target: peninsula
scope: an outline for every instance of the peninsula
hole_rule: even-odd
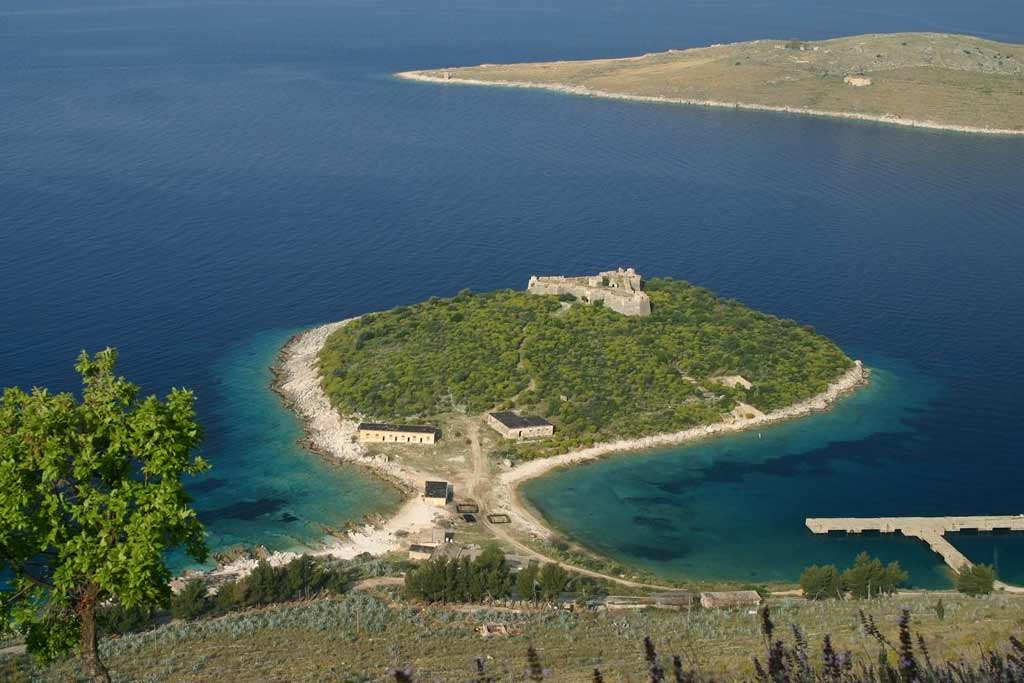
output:
[[[399,73],[398,77],[445,83],[537,88],[589,96],[851,118],[909,126],[987,134],[1024,135],[1024,47],[969,36],[929,33],[863,35],[819,41],[763,40],[647,54],[630,58],[475,66]]]
[[[631,268],[575,277],[533,276],[524,291],[469,292],[321,326],[295,336],[283,350],[275,388],[305,422],[309,447],[329,457],[367,466],[396,483],[408,494],[406,504],[384,524],[364,526],[322,553],[342,557],[407,550],[412,559],[430,557],[440,546],[480,546],[495,540],[524,560],[556,561],[577,572],[629,584],[581,547],[553,542],[551,530],[515,495],[518,484],[556,468],[625,451],[672,445],[760,426],[821,410],[866,380],[866,370],[812,328],[756,311],[688,283],[666,278],[646,281]]]

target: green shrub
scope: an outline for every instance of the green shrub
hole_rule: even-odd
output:
[[[180,592],[171,597],[171,613],[174,618],[185,620],[192,620],[206,613],[211,607],[210,602],[207,597],[207,587],[204,580],[196,578],[187,582]]]
[[[154,610],[149,607],[138,606],[131,608],[125,608],[119,604],[100,606],[96,612],[97,625],[100,632],[109,635],[121,635],[146,630],[156,625]]]
[[[798,581],[805,597],[812,600],[818,600],[839,598],[843,596],[842,576],[834,565],[827,565],[823,566],[813,565],[805,569]]]
[[[563,567],[555,563],[547,563],[541,570],[539,576],[540,591],[543,598],[549,600],[556,599],[566,588],[569,582],[569,574]]]
[[[993,592],[996,579],[995,569],[988,565],[980,564],[964,568],[956,574],[955,584],[958,591],[971,596],[987,595]]]
[[[902,570],[898,562],[893,562],[888,565],[883,565],[879,559],[873,558],[862,552],[857,556],[852,567],[846,570],[842,576],[843,587],[851,593],[853,597],[863,599],[893,594],[901,584],[905,583],[908,578],[908,574]]]

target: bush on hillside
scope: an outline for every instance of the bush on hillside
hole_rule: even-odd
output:
[[[892,594],[909,579],[907,572],[903,571],[897,561],[884,566],[881,561],[862,552],[856,557],[852,566],[841,573],[834,565],[813,565],[804,570],[799,580],[800,585],[805,597],[812,600],[841,599],[848,593],[854,598],[863,599]]]
[[[467,558],[432,558],[407,574],[405,585],[407,594],[411,597],[428,602],[450,603],[455,602],[480,602],[486,599],[496,599],[509,597],[512,591],[513,581],[503,552],[496,545],[489,545],[474,561]]]
[[[805,597],[812,600],[819,600],[841,598],[843,594],[842,576],[834,565],[813,565],[804,570],[799,580],[799,584]]]
[[[199,578],[195,578],[188,581],[180,592],[171,597],[171,614],[175,619],[190,620],[202,615],[210,609],[210,603],[208,599],[206,582]]]
[[[955,584],[958,591],[971,596],[987,595],[993,592],[996,579],[996,571],[992,566],[981,564],[965,568],[956,574]]]

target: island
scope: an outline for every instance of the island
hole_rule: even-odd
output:
[[[931,33],[867,34],[819,41],[787,40],[761,40],[647,54],[629,58],[476,66],[397,73],[397,77],[442,83],[539,88],[579,95],[859,119],[907,126],[1004,135],[1024,135],[1024,46],[996,42],[970,36]]]
[[[344,558],[401,551],[416,559],[469,551],[497,540],[514,561],[555,561],[576,572],[628,584],[622,577],[610,576],[604,559],[559,538],[516,493],[519,484],[554,469],[614,454],[677,444],[766,425],[824,409],[867,380],[867,369],[809,326],[763,313],[684,281],[666,278],[645,279],[631,267],[578,276],[531,276],[525,290],[468,291],[318,327],[294,336],[283,349],[274,388],[305,422],[306,446],[328,457],[368,466],[406,492],[407,501],[391,518],[352,530],[345,538],[318,552]]]

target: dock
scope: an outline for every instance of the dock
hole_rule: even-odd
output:
[[[808,529],[816,534],[826,534],[832,532],[842,532],[853,534],[868,532],[889,533],[900,533],[904,536],[917,538],[927,543],[932,550],[941,556],[947,565],[956,571],[973,566],[972,562],[958,550],[943,535],[947,533],[964,531],[995,532],[1024,531],[1024,515],[1003,516],[897,517],[859,518],[807,518],[805,523]]]

